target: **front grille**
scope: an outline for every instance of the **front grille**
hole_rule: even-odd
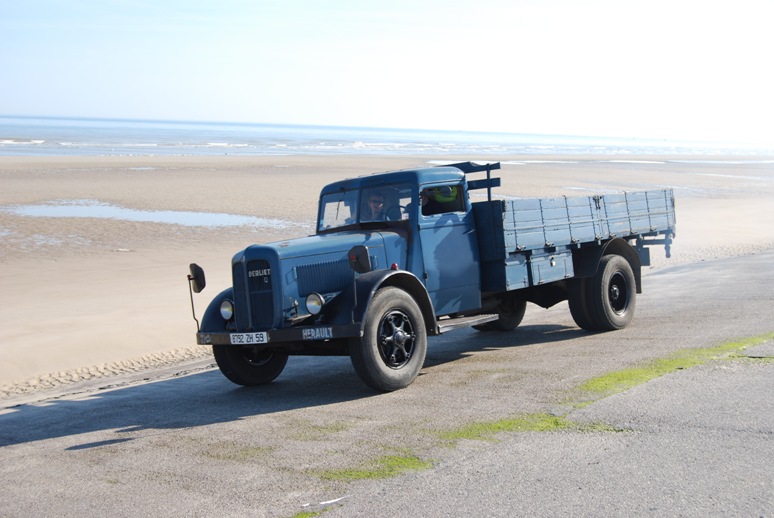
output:
[[[324,293],[339,291],[352,280],[353,273],[349,265],[349,260],[346,258],[342,260],[332,261],[300,266],[297,269],[299,296],[304,297],[313,292]]]
[[[247,269],[242,262],[234,263],[232,272],[235,303],[236,307],[235,316],[238,330],[242,331],[270,329],[274,322],[274,306],[272,284],[272,277],[269,263],[264,260],[255,260],[247,262]],[[247,272],[260,273],[266,272],[266,274],[249,276]]]

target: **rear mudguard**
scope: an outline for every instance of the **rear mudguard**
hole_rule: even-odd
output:
[[[582,247],[573,251],[573,264],[575,277],[590,277],[595,275],[598,266],[601,259],[604,255],[620,255],[629,262],[635,277],[636,285],[636,293],[642,293],[641,278],[641,260],[635,249],[625,240],[620,238],[615,238],[606,242],[601,246]]]

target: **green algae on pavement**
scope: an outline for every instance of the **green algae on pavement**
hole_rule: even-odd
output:
[[[379,479],[396,477],[401,475],[408,471],[419,471],[431,468],[433,463],[421,459],[414,455],[409,453],[401,455],[387,455],[374,459],[373,461],[358,468],[340,469],[329,470],[319,473],[320,478],[327,480],[346,480],[348,481],[370,479]]]
[[[654,379],[676,371],[708,363],[713,360],[738,358],[740,352],[745,349],[774,339],[774,332],[757,336],[729,342],[711,348],[696,348],[680,350],[664,358],[654,359],[635,367],[613,372],[590,379],[577,388],[590,396],[599,396],[604,397],[625,391]],[[601,397],[591,397],[592,401],[578,402],[583,405],[592,403]]]
[[[623,430],[613,428],[600,423],[588,424],[577,423],[567,419],[562,415],[554,415],[546,413],[536,413],[489,421],[473,422],[458,428],[439,433],[440,438],[445,441],[474,440],[495,440],[495,434],[507,432],[548,432],[564,430],[570,430],[584,432],[618,432]]]

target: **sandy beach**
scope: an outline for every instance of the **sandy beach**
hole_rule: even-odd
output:
[[[326,183],[342,178],[425,165],[445,157],[393,156],[294,156],[224,157],[0,157],[0,399],[78,381],[162,366],[210,355],[209,348],[196,345],[186,277],[189,262],[198,262],[207,272],[208,290],[195,298],[199,315],[211,297],[230,284],[229,270],[231,255],[248,245],[311,234],[319,191]],[[665,259],[662,247],[652,251],[654,269],[774,249],[774,159],[763,157],[673,156],[548,156],[491,157],[502,161],[502,185],[497,194],[519,197],[577,195],[674,187],[677,201],[677,234],[670,259]],[[147,213],[151,211],[194,212],[263,218],[267,225],[228,226],[192,225],[91,217],[25,216],[20,207],[71,203],[75,201]]]

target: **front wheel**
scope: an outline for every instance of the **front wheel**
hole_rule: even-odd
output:
[[[356,372],[366,385],[380,391],[392,391],[406,387],[414,381],[423,365],[427,349],[427,332],[421,312],[417,304],[409,294],[399,288],[386,287],[377,291],[370,303],[366,316],[363,338],[350,340],[349,348],[351,360]]]
[[[269,383],[278,377],[286,365],[288,358],[287,354],[263,350],[250,346],[213,345],[213,352],[217,365],[225,377],[237,384],[245,386],[256,386]]]

